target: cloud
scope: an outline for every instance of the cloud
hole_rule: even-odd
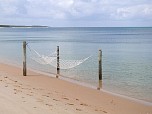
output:
[[[25,6],[26,0],[0,0],[0,16],[3,17],[10,17],[19,16],[25,14],[26,11]]]
[[[148,0],[124,0],[126,1],[118,0],[0,0],[0,17],[1,21],[3,19],[7,20],[11,17],[13,19],[19,18],[16,20],[25,20],[27,19],[29,23],[30,18],[32,20],[44,20],[48,22],[49,20],[62,21],[71,23],[77,21],[81,21],[84,23],[85,21],[91,23],[95,23],[95,21],[102,22],[106,21],[113,22],[119,20],[123,21],[130,20],[139,19],[148,20],[149,18],[149,22],[152,18],[152,1]]]
[[[28,0],[28,5],[26,6],[28,13],[28,15],[33,16],[44,17],[57,18],[62,19],[63,17],[63,19],[71,17],[77,17],[75,18],[82,17],[83,17],[87,15],[92,15],[90,14],[94,13],[95,5],[92,3],[96,2],[94,0],[92,1],[75,0],[44,0],[46,1],[42,0]]]
[[[55,17],[59,18],[63,17],[65,18],[71,16],[78,18],[76,17],[84,17],[92,14],[98,12],[99,9],[101,9],[101,6],[98,5],[99,1],[97,0],[0,0],[0,8],[2,13],[3,11],[3,15],[9,16],[16,15],[21,15],[23,14],[28,17],[28,16],[31,17],[50,17],[54,18]]]
[[[148,5],[147,4],[143,5],[140,5],[128,7],[125,7],[116,9],[116,12],[113,12],[111,15],[111,16],[116,18],[117,19],[125,19],[140,18],[152,18],[152,5]]]

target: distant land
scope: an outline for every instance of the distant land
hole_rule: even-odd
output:
[[[48,26],[35,25],[28,26],[24,25],[0,25],[0,27],[42,27],[42,28],[46,27],[47,29]]]

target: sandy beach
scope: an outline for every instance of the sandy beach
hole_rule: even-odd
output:
[[[52,77],[46,76],[43,74],[38,73],[28,70],[28,75],[23,77],[22,73],[22,69],[14,66],[3,64],[1,62],[0,67],[0,113],[3,114],[152,114],[152,103],[147,103],[136,100],[130,99],[103,91],[99,91],[94,89],[76,84],[63,80]]]

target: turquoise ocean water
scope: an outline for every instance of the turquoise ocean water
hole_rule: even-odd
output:
[[[90,84],[97,88],[98,82],[98,50],[102,48],[103,54],[103,89],[116,93],[135,98],[146,101],[152,102],[152,28],[140,27],[136,28],[128,27],[110,27],[106,28],[102,27],[78,28],[48,28],[0,28],[0,62],[6,62],[22,66],[22,41],[26,40],[30,48],[34,49],[41,54],[45,55],[49,55],[55,51],[57,46],[60,46],[60,58],[67,60],[77,60],[87,58],[85,57],[91,56],[89,59],[80,65],[74,68],[65,70],[61,70],[61,75],[62,75],[71,79]],[[42,65],[32,60],[33,53],[27,47],[27,63],[28,67],[45,72],[50,73],[56,73],[56,68],[49,65]]]

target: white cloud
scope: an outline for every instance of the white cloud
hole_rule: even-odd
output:
[[[143,11],[145,15],[151,15],[152,17],[152,5],[145,7]]]
[[[74,0],[55,0],[57,1],[53,0],[28,0],[28,2],[26,6],[27,14],[27,16],[34,17],[45,18],[60,19],[64,19],[66,16],[66,9],[67,11],[70,7],[73,1]]]
[[[14,0],[3,1],[1,0],[0,2],[0,6],[1,14],[0,15],[12,15],[16,13],[17,9],[13,4],[15,4]]]
[[[26,2],[26,0],[0,0],[0,16],[3,17],[18,16],[23,15],[21,14],[25,13],[26,9],[25,11],[24,6]]]
[[[140,18],[152,18],[151,15],[152,17],[152,5],[149,5],[145,4],[147,5],[143,4],[145,5],[140,5],[128,7],[125,7],[116,9],[116,12],[112,13],[111,15],[116,18],[119,19],[125,19]]]
[[[74,17],[83,17],[87,15],[91,15],[91,14],[95,13],[97,1],[93,0],[89,2],[90,1],[76,0],[44,0],[46,1],[42,0],[28,0],[28,5],[26,7],[29,15],[32,16],[30,15],[41,17],[57,17],[61,18],[61,17],[65,18],[69,17],[69,15],[73,16]]]
[[[90,22],[99,21],[107,21],[124,20],[129,20],[138,18],[147,19],[152,19],[152,1],[148,0],[123,0],[125,1],[119,0],[0,0],[0,19],[8,18],[12,17],[20,19],[31,19],[35,20],[39,18],[39,19],[44,20],[48,19],[49,20],[69,21],[71,24],[73,20],[73,24],[76,20],[82,20],[83,22],[89,20]]]

